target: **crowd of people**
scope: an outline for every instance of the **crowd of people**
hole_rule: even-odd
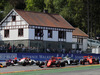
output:
[[[19,53],[17,52],[22,53],[74,53],[81,54],[82,53],[81,49],[71,49],[67,50],[63,48],[64,49],[56,49],[50,48],[52,49],[48,48],[44,48],[32,47],[18,46],[14,46],[16,45],[11,46],[9,42],[7,45],[0,45],[0,53]]]

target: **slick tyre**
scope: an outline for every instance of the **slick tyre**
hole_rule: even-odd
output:
[[[60,62],[57,62],[56,65],[56,67],[60,67]]]
[[[63,67],[65,66],[65,63],[64,62],[60,64],[62,68]]]
[[[26,66],[26,63],[25,62],[21,65]]]
[[[39,65],[40,68],[44,68],[43,65]]]

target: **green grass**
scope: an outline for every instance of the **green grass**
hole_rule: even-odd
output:
[[[75,71],[84,70],[95,69],[100,68],[100,65],[94,65],[96,66],[92,65],[94,66],[87,66],[79,67],[75,67],[71,68],[73,67],[67,68],[61,68],[57,69],[43,70],[37,71],[23,72],[12,73],[4,74],[0,74],[3,75],[37,75],[44,74],[53,73],[62,72]]]

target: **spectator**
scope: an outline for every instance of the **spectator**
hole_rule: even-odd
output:
[[[25,52],[25,47],[23,47],[22,50],[22,52]]]
[[[47,48],[46,52],[47,50],[47,53],[50,53],[50,49]]]
[[[79,52],[78,48],[76,51],[77,55]]]
[[[8,50],[10,51],[8,52],[12,52],[12,47],[10,46]]]
[[[65,53],[65,49],[63,48],[61,52],[64,53]]]
[[[14,53],[16,48],[14,44],[12,47],[12,53],[13,51]]]
[[[8,49],[10,46],[10,41],[7,45]]]

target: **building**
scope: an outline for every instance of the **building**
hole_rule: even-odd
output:
[[[20,47],[24,47],[31,48],[35,50],[37,50],[37,52],[44,52],[48,49],[49,50],[53,50],[52,52],[56,51],[61,52],[59,51],[63,49],[68,50],[72,48],[72,33],[74,29],[75,28],[71,26],[70,23],[67,22],[61,15],[55,14],[50,14],[46,12],[46,13],[35,12],[19,10],[12,9],[5,18],[1,21],[0,32],[1,37],[0,38],[1,43],[0,41],[1,46],[3,44],[11,43],[10,44],[10,45],[14,45]]]
[[[73,34],[73,39],[72,43],[73,41],[72,48],[75,49],[81,49],[82,51],[86,51],[87,47],[87,41],[88,43],[87,39],[88,41],[88,35],[78,28],[74,28],[76,29],[74,30],[72,36]]]

